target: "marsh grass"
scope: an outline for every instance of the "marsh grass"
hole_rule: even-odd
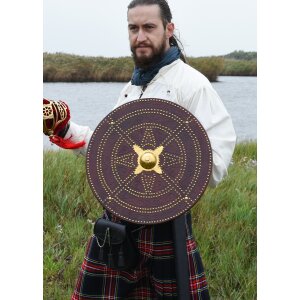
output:
[[[243,60],[227,59],[225,60],[224,61],[224,67],[220,75],[225,76],[257,76],[257,61],[255,60]]]
[[[237,144],[232,163],[229,169],[229,174],[219,185],[216,189],[208,189],[203,197],[192,209],[194,235],[200,250],[206,271],[212,299],[243,299],[247,300],[256,299],[256,142]],[[44,300],[62,300],[69,299],[75,285],[77,275],[84,256],[85,247],[88,239],[92,232],[93,223],[102,213],[102,209],[93,195],[87,183],[85,171],[85,159],[74,155],[66,151],[44,151]]]
[[[191,57],[187,58],[187,60],[188,64],[192,66],[194,68],[199,71],[204,75],[212,82],[217,81],[218,75],[221,75],[220,74],[224,68],[224,59],[221,57],[211,56],[213,57],[209,57],[197,58]]]
[[[91,57],[60,53],[51,54],[47,52],[43,54],[43,78],[44,82],[128,82],[131,78],[134,67],[134,65],[131,57],[108,58],[106,57]],[[205,75],[212,82],[217,81],[219,75],[239,75],[256,76],[256,61],[239,60],[231,59],[225,59],[220,56],[212,56],[210,57],[188,57],[187,60],[190,65]]]

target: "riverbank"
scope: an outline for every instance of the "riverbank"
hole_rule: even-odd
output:
[[[43,78],[44,82],[126,82],[130,80],[134,66],[133,62],[131,57],[108,58],[104,57],[92,57],[61,53],[43,53]],[[241,59],[229,54],[225,56],[197,57],[187,57],[188,63],[193,67],[201,72],[212,82],[217,81],[218,76],[222,75],[235,76],[256,76],[257,68],[256,58],[249,59],[245,54]]]
[[[194,235],[200,249],[205,267],[212,299],[256,299],[256,158],[256,142],[248,142],[237,145],[229,171],[229,175],[220,184],[216,189],[208,189],[200,201],[192,208]],[[51,299],[62,300],[70,298],[80,266],[82,262],[87,241],[92,232],[93,223],[101,215],[102,209],[93,195],[86,180],[85,165],[85,159],[80,156],[76,156],[67,151],[44,151],[44,294],[44,299]]]

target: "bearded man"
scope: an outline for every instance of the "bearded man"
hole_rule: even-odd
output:
[[[231,119],[219,97],[207,79],[202,74],[186,64],[184,56],[174,35],[174,25],[172,21],[172,16],[168,3],[164,0],[134,0],[129,4],[127,13],[129,40],[135,67],[131,80],[121,91],[116,107],[133,100],[144,98],[157,98],[172,101],[182,106],[188,110],[199,120],[206,131],[210,141],[213,153],[213,164],[212,173],[209,184],[215,187],[227,173],[227,169],[231,159],[235,144],[236,138]],[[106,211],[104,217],[116,222],[125,223],[131,228],[139,250],[139,263],[134,270],[118,271],[94,260],[94,254],[98,246],[94,236],[89,241],[72,300],[87,299],[177,299],[177,292],[174,253],[174,246],[171,222],[154,225],[140,226],[123,221]],[[186,295],[186,299],[209,299],[208,287],[203,267],[197,246],[192,234],[191,216],[189,211],[186,215],[186,242],[189,266],[190,295]],[[58,131],[57,138],[62,142],[67,141],[75,146],[77,152],[85,155],[89,140],[93,132],[87,127],[79,126],[71,121]]]

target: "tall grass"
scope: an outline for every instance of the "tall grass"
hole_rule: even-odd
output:
[[[43,60],[44,65],[43,72],[43,78],[44,82],[128,82],[131,78],[134,65],[131,57],[108,58],[102,57],[91,57],[59,53],[52,54],[48,53],[44,53]],[[256,61],[241,60],[225,59],[219,56],[213,56],[211,57],[188,57],[187,60],[190,65],[202,73],[211,81],[217,81],[218,75],[245,75],[256,76]]]
[[[257,61],[255,60],[241,60],[229,59],[225,59],[224,62],[224,67],[220,75],[227,76],[257,76]]]
[[[233,158],[233,163],[229,170],[229,174],[220,184],[216,189],[208,189],[202,199],[196,204],[192,210],[194,233],[200,249],[206,269],[209,284],[213,299],[246,299],[244,300],[256,299],[256,218],[257,214],[256,191],[256,143],[244,143],[237,146]]]
[[[125,82],[129,81],[134,67],[132,59],[129,57],[109,58],[99,57],[91,57],[59,53],[54,54],[44,53],[43,60],[44,60],[43,77],[44,82]]]
[[[197,58],[191,57],[187,58],[188,63],[197,70],[201,72],[203,74],[212,82],[217,81],[218,75],[221,75],[220,74],[224,68],[224,59],[221,57],[211,56],[213,57],[209,57]]]
[[[208,189],[203,197],[192,209],[193,225],[194,234],[200,250],[206,271],[212,299],[256,299],[256,142],[250,142],[237,145],[228,175],[216,189]],[[86,179],[84,158],[76,156],[66,151],[44,151],[44,300],[62,300],[69,299],[75,285],[76,277],[83,259],[86,243],[92,232],[92,224],[102,213],[102,209],[90,190]]]

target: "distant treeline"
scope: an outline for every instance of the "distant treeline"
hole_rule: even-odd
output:
[[[246,61],[252,60],[256,60],[257,58],[257,52],[247,52],[239,50],[240,51],[235,51],[223,56],[223,57],[227,59],[244,60],[248,60]]]
[[[44,82],[126,82],[130,80],[134,66],[133,62],[131,57],[108,58],[106,57],[93,57],[83,56],[61,53],[55,53],[53,54],[45,52],[43,56],[43,78]],[[250,52],[236,51],[223,56],[199,57],[187,57],[188,63],[193,67],[201,72],[211,81],[217,81],[218,75],[241,76],[257,76],[256,52]]]
[[[257,52],[234,51],[234,52],[228,54],[223,56],[224,58],[224,68],[220,74],[220,75],[227,76],[257,76]]]

